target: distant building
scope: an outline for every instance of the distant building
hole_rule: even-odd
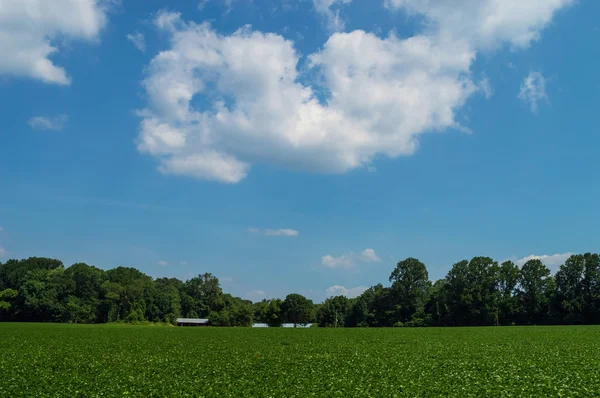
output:
[[[303,324],[285,323],[281,325],[281,327],[286,328],[309,328],[314,324],[310,323],[308,324]]]
[[[194,327],[207,326],[209,325],[209,320],[207,319],[203,319],[183,318],[177,318],[177,326],[190,326]]]
[[[264,323],[255,323],[251,326],[254,328],[268,328],[269,326],[268,324]]]

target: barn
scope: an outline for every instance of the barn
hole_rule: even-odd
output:
[[[177,318],[177,326],[188,326],[195,327],[208,326],[209,324],[209,320],[207,319],[182,318],[181,318]]]

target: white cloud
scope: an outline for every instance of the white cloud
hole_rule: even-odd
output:
[[[135,32],[135,33],[126,35],[126,38],[133,43],[133,44],[139,51],[144,52],[145,52],[146,48],[145,38],[143,34],[139,32]]]
[[[538,102],[544,100],[548,100],[545,87],[546,87],[546,80],[540,72],[530,72],[521,86],[518,98],[529,105],[532,112],[536,114],[538,107]]]
[[[299,231],[292,229],[268,229],[248,228],[248,232],[255,234],[260,234],[265,236],[276,237],[295,237],[299,236]]]
[[[168,262],[160,260],[159,262],[158,260],[158,265],[163,267],[168,266]]]
[[[443,0],[385,0],[386,6],[393,9],[402,9],[409,13],[423,15],[426,19],[431,30],[441,37],[449,37],[454,40],[469,42],[474,48],[486,50],[494,49],[506,42],[510,43],[514,48],[525,48],[540,38],[540,33],[550,22],[557,11],[574,3],[574,0],[457,0],[453,1]]]
[[[32,129],[39,130],[56,130],[54,131],[62,130],[69,119],[68,115],[58,115],[56,116],[39,116],[33,117],[27,122]]]
[[[363,292],[367,290],[367,288],[363,286],[359,286],[354,288],[346,288],[342,286],[336,285],[328,288],[326,291],[331,296],[337,296],[341,295],[350,298],[354,298],[360,296]]]
[[[374,250],[369,248],[369,249],[364,250],[361,254],[361,260],[364,262],[380,262],[381,260],[376,254]]]
[[[554,271],[557,270],[560,265],[564,264],[565,261],[575,253],[568,252],[563,254],[545,255],[530,255],[526,257],[516,260],[515,263],[519,266],[523,266],[526,262],[530,260],[537,259],[541,261],[545,265]]]
[[[0,232],[4,230],[4,229],[1,225],[0,228]]]
[[[245,295],[246,300],[247,299],[256,302],[256,301],[260,301],[266,298],[266,292],[261,290],[257,290],[249,292]]]
[[[274,230],[272,229],[268,229],[264,232],[266,236],[278,236],[295,237],[299,235],[299,233],[297,230],[289,229],[278,229]]]
[[[1,246],[0,247],[0,258],[1,258],[7,255],[8,253],[8,251]]]
[[[340,18],[339,13],[339,7],[348,4],[353,0],[313,0],[313,4],[315,9],[322,17],[326,19],[327,23],[328,29],[334,32],[344,30],[345,22]]]
[[[188,265],[188,262],[186,261],[180,261],[179,264],[182,265]]]
[[[349,268],[353,267],[353,260],[351,254],[346,254],[339,257],[334,257],[330,255],[326,255],[322,257],[322,265],[326,266],[326,267],[334,269],[343,268]]]
[[[37,79],[47,83],[62,84],[70,84],[70,79],[65,69],[52,63],[51,56],[59,51],[60,42],[68,40],[80,40],[91,41],[95,40],[106,22],[106,9],[110,0],[54,0],[50,1],[34,0],[0,0],[0,69],[0,74],[4,74]]]
[[[53,130],[55,131],[62,130],[68,120],[68,115],[58,115],[50,117],[46,116],[39,116],[31,118],[28,122],[29,126],[34,129],[43,131],[48,130]]]
[[[479,85],[480,88],[484,94],[486,99],[488,99],[492,97],[494,93],[494,90],[488,77],[484,75],[484,76],[480,82]]]
[[[424,33],[404,39],[391,34],[384,38],[360,30],[333,34],[317,53],[308,55],[308,70],[298,68],[300,58],[292,42],[277,34],[257,32],[245,27],[229,35],[218,34],[208,23],[185,22],[179,13],[159,12],[154,24],[170,36],[170,47],[153,58],[143,83],[148,99],[148,108],[138,112],[141,117],[138,150],[158,158],[162,173],[177,174],[235,184],[246,177],[253,163],[266,163],[289,169],[326,173],[342,173],[360,167],[369,167],[375,156],[381,154],[392,158],[413,154],[418,148],[420,134],[450,129],[467,130],[457,122],[456,114],[473,94],[479,91],[491,96],[489,81],[476,84],[472,81],[471,66],[480,50],[490,50],[508,42],[515,47],[525,47],[536,39],[558,9],[570,4],[572,0],[459,0],[452,2],[441,0],[389,0],[387,6],[402,8],[425,16],[429,23]],[[328,0],[317,3],[321,8],[344,2]]]

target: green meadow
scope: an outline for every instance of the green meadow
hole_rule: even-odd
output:
[[[260,329],[238,328],[181,328],[162,326],[35,324],[0,323],[0,397],[80,397],[123,396],[146,397],[172,396],[207,397],[317,397],[518,396],[598,396],[600,392],[600,327],[589,326],[390,329]]]

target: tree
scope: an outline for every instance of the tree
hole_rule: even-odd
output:
[[[187,309],[191,313],[192,311],[201,316],[205,316],[212,312],[221,310],[224,304],[222,300],[222,290],[219,283],[218,278],[209,273],[205,273],[189,280],[184,285],[184,292],[195,301],[192,309]]]
[[[350,303],[348,298],[344,296],[336,296],[326,299],[325,301],[319,308],[316,314],[317,323],[322,327],[344,327],[350,308]]]
[[[416,313],[423,314],[429,288],[431,284],[428,277],[428,273],[425,264],[414,258],[408,258],[398,263],[388,279],[392,284],[391,289],[392,297],[396,310],[396,321],[404,323],[410,321]]]
[[[307,324],[311,322],[314,316],[313,313],[313,309],[314,305],[312,301],[299,294],[289,294],[282,303],[282,311],[286,320],[294,325],[295,328],[297,324]]]
[[[521,273],[517,265],[510,261],[507,261],[502,263],[498,271],[498,286],[500,297],[500,301],[499,305],[500,309],[500,323],[506,325],[517,321],[517,317],[520,311],[519,302],[517,295],[517,289]]]
[[[538,323],[544,320],[544,316],[548,314],[550,299],[552,293],[555,285],[549,269],[538,259],[533,259],[526,262],[521,268],[520,287],[520,294],[524,312],[525,321],[529,323]]]
[[[476,257],[469,261],[462,261],[454,265],[446,277],[446,284],[451,315],[457,325],[496,325],[499,321],[499,306],[498,275],[499,271],[498,264],[488,257]]]

